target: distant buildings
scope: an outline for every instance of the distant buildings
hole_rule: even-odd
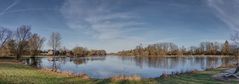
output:
[[[47,55],[50,56],[54,54],[54,50],[48,50]]]
[[[53,56],[55,54],[56,55],[60,55],[73,56],[74,55],[72,51],[66,50],[56,50],[58,51],[51,50],[47,50],[49,51],[44,51],[46,52],[42,53],[42,55]]]

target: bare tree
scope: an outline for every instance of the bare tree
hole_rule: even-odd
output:
[[[9,39],[10,41],[10,39],[12,35],[12,31],[11,31],[6,28],[0,27],[0,48],[3,48],[5,44]]]
[[[31,37],[28,42],[30,52],[31,56],[35,56],[39,54],[39,49],[40,51],[45,40],[45,38],[41,37],[37,34],[33,34],[32,36],[31,34]]]
[[[61,37],[60,33],[56,32],[53,32],[51,36],[50,37],[49,42],[49,46],[51,46],[53,51],[53,54],[54,56],[56,51],[59,47],[60,49],[61,43]]]
[[[16,46],[16,50],[15,54],[17,57],[17,59],[21,59],[19,58],[21,57],[23,53],[26,49],[28,45],[27,41],[30,39],[31,34],[30,29],[31,31],[31,27],[26,25],[23,25],[18,28],[17,29],[15,36]]]

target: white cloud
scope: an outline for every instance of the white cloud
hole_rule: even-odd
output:
[[[239,31],[239,9],[238,11],[239,7],[239,0],[207,0],[208,5],[217,11],[216,12],[216,13],[220,19],[228,25],[232,30]]]

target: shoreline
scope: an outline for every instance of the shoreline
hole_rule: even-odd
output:
[[[236,57],[232,55],[183,55],[179,56],[175,55],[171,55],[159,56],[130,56],[116,55],[108,55],[110,56],[114,56],[127,57],[160,57],[158,58],[163,57]]]
[[[71,83],[75,84],[80,83],[88,83],[93,84],[104,83],[102,84],[108,83],[106,84],[111,83],[113,84],[118,83],[122,84],[126,83],[133,84],[137,83],[138,84],[142,84],[149,83],[156,84],[160,83],[161,84],[178,83],[182,84],[187,83],[197,83],[200,81],[202,84],[207,83],[228,83],[228,81],[218,81],[213,79],[212,76],[224,70],[223,68],[209,69],[205,71],[197,71],[190,73],[186,73],[177,75],[167,76],[155,78],[141,78],[137,76],[128,77],[118,76],[106,79],[95,79],[89,78],[82,76],[75,76],[70,75],[68,74],[72,74],[67,72],[63,73],[54,72],[47,70],[39,70],[35,68],[25,65],[17,63],[12,63],[10,62],[6,63],[0,62],[0,76],[4,78],[0,78],[0,83],[13,83],[17,84],[22,83],[32,83],[36,84],[49,83],[54,84]],[[230,81],[230,83],[236,83],[234,84],[238,83],[234,81]]]
[[[236,57],[232,55],[179,55],[181,56],[173,55],[165,55],[163,56],[129,56],[132,57]],[[104,56],[82,56],[85,57],[100,57],[115,56],[126,57],[128,56],[118,55],[108,55]],[[0,56],[0,59],[5,58],[16,58],[16,56]],[[54,57],[52,56],[44,56],[38,55],[40,56],[34,56],[37,57]],[[22,58],[29,58],[32,56],[22,56]],[[70,57],[68,56],[54,56],[57,57]]]

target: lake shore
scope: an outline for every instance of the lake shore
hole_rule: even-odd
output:
[[[166,55],[164,56],[131,56],[134,57],[235,57],[231,55],[179,55],[181,56],[175,55]],[[0,58],[16,58],[16,56],[0,56]],[[45,56],[41,55],[43,56],[39,55],[41,56],[34,56],[37,57],[54,57],[52,56]],[[82,56],[85,57],[103,57],[101,56]],[[61,56],[54,56],[57,57],[70,57],[68,56],[63,56],[59,55]],[[105,55],[108,56],[122,56],[120,55]],[[32,56],[23,56],[21,57],[26,58],[30,57]]]
[[[167,55],[163,56],[131,56],[134,57],[234,57],[236,56],[228,55]],[[119,56],[121,56],[120,54]]]
[[[82,77],[74,77],[61,73],[56,73],[48,71],[43,71],[29,66],[14,62],[0,62],[0,83],[9,83],[20,84],[24,83],[39,84],[63,84],[67,83],[74,84],[103,84],[107,83],[118,84],[122,84],[126,83],[133,84],[143,84],[147,83],[156,84],[160,83],[161,84],[186,84],[184,83],[197,84],[214,83],[221,84],[230,83],[235,84],[238,82],[234,81],[219,81],[212,78],[212,76],[220,72],[226,69],[224,68],[211,69],[204,71],[198,71],[191,73],[187,73],[178,75],[170,76],[166,76],[158,78],[147,79],[135,80],[120,80],[116,81],[111,79],[85,79]]]

